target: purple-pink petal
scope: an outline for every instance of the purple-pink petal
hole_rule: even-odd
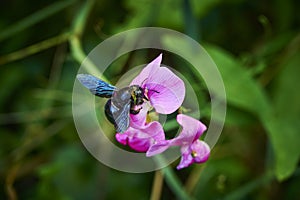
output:
[[[171,146],[180,146],[181,156],[181,160],[176,169],[181,169],[189,166],[194,163],[201,163],[205,162],[208,158],[210,154],[210,146],[203,141],[199,140],[199,138],[203,133],[206,129],[206,126],[199,121],[183,114],[178,114],[177,119],[178,123],[182,126],[182,130],[180,134],[176,137],[170,140],[158,140],[152,145],[151,145],[146,154],[146,156],[152,156],[163,152]]]
[[[163,129],[161,125],[157,122],[152,122],[140,129],[129,127],[127,131],[121,134],[122,133],[117,133],[115,137],[116,137],[117,141],[124,145],[128,145],[129,146],[134,150],[141,152],[146,152],[152,144],[153,144],[157,141],[164,140],[165,138]]]
[[[182,130],[180,134],[176,138],[172,139],[171,143],[174,145],[177,145],[190,144],[194,141],[198,139],[203,133],[207,128],[206,127],[203,123],[189,116],[182,114],[178,114],[177,117],[177,122],[182,126]]]
[[[162,53],[159,56],[146,66],[136,78],[132,81],[130,85],[139,85],[146,91],[151,104],[156,110],[158,113],[165,114],[169,114],[175,111],[180,107],[183,102],[185,94],[185,89],[184,82],[170,70],[165,67],[160,67],[161,62],[162,58]]]
[[[182,130],[180,134],[176,137],[170,140],[157,140],[157,142],[151,146],[147,152],[146,156],[152,156],[163,152],[171,146],[180,146],[184,148],[191,146],[193,142],[199,139],[199,138],[203,133],[206,129],[206,126],[198,120],[183,114],[179,114],[178,113],[177,118],[178,123],[182,126]]]
[[[150,75],[143,87],[148,90],[148,97],[152,106],[155,108],[158,113],[169,114],[177,110],[182,104],[184,99],[185,93],[185,89],[184,82],[170,70],[165,67],[161,67],[153,74]]]
[[[181,155],[181,160],[177,167],[176,167],[178,170],[183,168],[187,167],[193,163],[193,158],[189,150],[189,147],[187,146],[183,146],[181,147],[181,151],[182,157]]]
[[[204,142],[199,140],[195,140],[192,145],[185,145],[181,147],[181,153],[182,155],[181,160],[178,166],[177,167],[178,170],[189,166],[190,165],[194,163],[201,163],[205,162],[209,158],[210,152],[210,147]]]
[[[169,140],[160,140],[160,141],[158,140],[157,142],[150,146],[150,147],[146,153],[146,156],[149,157],[153,156],[157,154],[159,154],[163,152],[169,148],[169,144],[170,144]]]
[[[130,114],[130,127],[137,128],[137,129],[144,128],[145,125],[146,127],[146,121],[147,117],[148,107],[145,102],[141,107],[142,107],[142,108],[138,114]]]
[[[206,161],[209,157],[210,153],[210,148],[208,144],[203,141],[197,140],[196,141],[195,140],[191,146],[191,150],[193,157],[194,162],[198,163],[202,163]]]
[[[150,75],[154,73],[159,69],[161,62],[162,58],[162,54],[160,54],[160,55],[147,65],[140,73],[135,79],[133,79],[130,85],[137,85],[144,86],[141,84],[144,84],[148,79]]]
[[[122,144],[125,145],[127,145],[127,140],[129,136],[128,132],[130,128],[127,130],[127,131],[122,134],[121,133],[117,133],[115,136],[117,141]]]

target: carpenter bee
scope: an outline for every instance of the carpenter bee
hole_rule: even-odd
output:
[[[105,105],[105,114],[108,120],[114,125],[117,132],[122,133],[128,129],[129,125],[129,114],[137,114],[141,111],[141,106],[145,101],[149,101],[147,97],[143,88],[138,85],[134,85],[126,87],[120,89],[97,78],[91,75],[85,74],[78,74],[77,78],[81,83],[85,87],[90,90],[91,93],[97,96],[104,98],[110,98]]]

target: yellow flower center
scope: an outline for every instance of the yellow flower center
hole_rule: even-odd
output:
[[[197,156],[197,152],[193,151],[192,151],[191,155],[193,156],[191,157],[196,157]]]

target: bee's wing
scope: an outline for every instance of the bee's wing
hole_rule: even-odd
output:
[[[116,88],[116,87],[105,82],[91,75],[85,74],[79,74],[78,73],[77,78],[81,83],[83,85],[88,89],[92,92],[91,93],[97,96],[102,97],[110,98],[115,90]]]
[[[131,104],[130,100],[124,102],[124,104],[120,107],[119,108],[114,105],[112,100],[110,110],[112,115],[111,115],[114,121],[115,128],[118,133],[122,133],[126,131],[127,130],[129,126],[129,122],[130,116],[129,116]]]

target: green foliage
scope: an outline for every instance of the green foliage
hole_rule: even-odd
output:
[[[300,53],[299,16],[296,12],[300,5],[296,0],[253,1],[235,0],[163,0],[159,1],[143,0],[82,1],[78,0],[50,1],[1,1],[0,36],[0,109],[0,146],[0,199],[148,199],[154,196],[159,196],[163,199],[185,198],[204,199],[292,199],[299,196],[300,120],[300,95],[299,91]],[[77,135],[72,118],[72,89],[77,70],[90,49],[108,37],[121,31],[144,26],[158,26],[174,29],[190,36],[202,44],[216,64],[224,82],[228,104],[225,126],[219,141],[213,150],[209,161],[203,165],[195,165],[181,171],[175,171],[172,165],[162,171],[164,178],[160,194],[151,194],[151,187],[155,189],[153,172],[144,174],[130,174],[116,171],[101,164],[86,151]],[[202,118],[206,124],[210,121],[210,102],[206,84],[200,75],[186,62],[168,52],[164,52],[164,62],[171,66],[184,75],[194,89],[198,99]],[[148,56],[158,55],[159,50],[140,50],[122,57],[111,65],[102,78],[113,82],[133,66],[149,61]],[[194,56],[183,41],[175,44],[172,37],[166,37],[162,44],[185,53],[195,62],[202,58]],[[88,60],[85,67],[92,74],[99,75],[96,66]],[[165,130],[172,130],[178,124],[171,120],[165,126]],[[107,130],[114,130],[108,123]]]
[[[259,116],[263,116],[264,114],[269,112],[269,104],[267,99],[260,85],[254,81],[243,65],[240,62],[227,52],[219,48],[212,46],[207,45],[205,48],[216,64],[221,74],[222,78],[224,82],[228,103],[232,105],[250,112]]]
[[[300,143],[300,136],[298,133],[299,123],[297,123],[300,118],[299,103],[299,94],[296,87],[292,86],[297,82],[299,71],[299,56],[298,49],[285,59],[277,66],[282,69],[283,69],[274,84],[274,94],[272,95],[273,103],[269,102],[261,86],[252,79],[243,66],[234,59],[234,58],[223,51],[215,48],[206,46],[206,49],[218,66],[225,84],[228,103],[251,112],[257,116],[262,122],[266,129],[274,149],[276,162],[275,163],[275,173],[278,179],[281,180],[286,178],[291,175],[296,168],[299,159],[300,153],[299,147]]]
[[[300,72],[299,68],[300,64],[300,52],[298,48],[295,53],[291,51],[292,55],[278,65],[282,69],[276,80],[276,84],[274,84],[274,90],[272,106],[273,110],[270,117],[266,119],[264,123],[269,132],[270,139],[274,147],[276,162],[275,171],[277,176],[280,180],[285,179],[291,175],[295,170],[300,157],[300,137],[299,130],[300,126],[299,122],[300,116],[300,96],[298,89],[295,85],[298,81],[298,76]]]

